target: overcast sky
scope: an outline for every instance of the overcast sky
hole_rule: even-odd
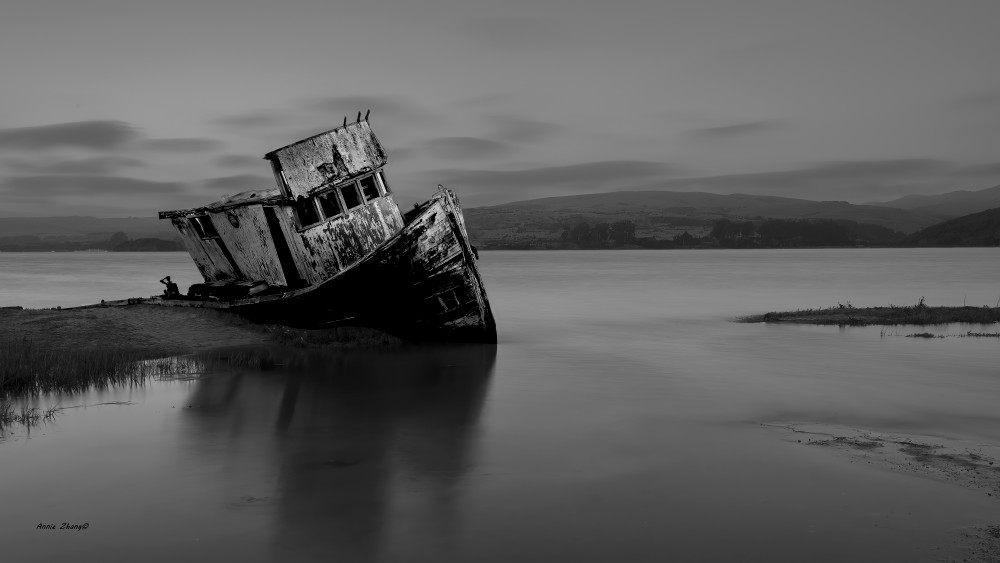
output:
[[[353,2],[309,0],[4,0],[0,18],[0,216],[134,216],[209,203],[220,196],[274,185],[262,154],[371,110],[371,125],[389,152],[388,176],[402,206],[428,197],[439,182],[456,190],[467,207],[533,198],[617,190],[671,190],[763,194],[858,203],[1000,185],[1000,2],[964,0],[624,0],[593,2],[554,0]]]

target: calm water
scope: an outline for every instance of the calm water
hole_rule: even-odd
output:
[[[83,560],[404,561],[935,561],[947,556],[964,527],[1000,522],[1000,500],[955,482],[886,468],[831,449],[802,445],[760,423],[815,423],[946,440],[989,452],[1000,446],[1000,340],[993,338],[918,339],[880,335],[880,329],[753,325],[728,322],[737,315],[851,302],[857,306],[889,304],[994,305],[1000,298],[999,249],[847,250],[788,251],[486,252],[480,262],[501,333],[498,347],[410,348],[393,353],[317,353],[266,371],[212,371],[194,380],[155,381],[142,388],[40,399],[37,404],[91,405],[67,410],[53,423],[8,435],[0,444],[0,539],[13,561]],[[0,254],[0,305],[63,306],[160,292],[158,278],[170,273],[182,288],[199,279],[185,254]],[[90,523],[85,531],[35,530],[38,523]],[[935,328],[941,334],[962,334],[969,326]]]

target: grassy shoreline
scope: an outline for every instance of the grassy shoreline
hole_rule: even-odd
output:
[[[237,316],[212,310],[159,307],[138,304],[121,307],[101,307],[85,309],[38,310],[0,309],[0,398],[10,398],[54,391],[77,391],[97,387],[140,384],[150,377],[165,375],[172,368],[161,360],[175,356],[196,355],[222,362],[247,362],[240,353],[217,353],[229,349],[253,347],[263,353],[270,349],[367,348],[394,347],[403,343],[399,339],[373,329],[357,327],[342,327],[320,330],[295,329],[279,325],[255,324]]]
[[[755,323],[791,323],[821,325],[856,326],[885,325],[917,325],[922,326],[958,323],[979,324],[992,324],[1000,322],[1000,307],[984,306],[980,307],[964,306],[959,307],[927,306],[922,301],[915,306],[856,307],[843,305],[821,309],[810,309],[780,312],[771,312],[737,318],[736,322]]]

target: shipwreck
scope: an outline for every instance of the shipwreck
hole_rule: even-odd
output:
[[[340,325],[368,326],[412,340],[496,342],[496,325],[477,265],[478,253],[469,241],[458,196],[441,185],[429,200],[404,213],[396,205],[385,171],[388,156],[364,116],[356,121],[266,153],[278,187],[240,193],[202,207],[159,212],[159,218],[171,221],[204,279],[182,295],[172,283],[156,303],[160,305],[216,308],[239,314],[252,320],[306,328],[319,328]]]

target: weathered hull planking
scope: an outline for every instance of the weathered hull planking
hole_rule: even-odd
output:
[[[496,342],[495,322],[467,235],[456,196],[449,190],[441,190],[428,202],[424,204],[406,226],[368,257],[333,278],[312,287],[288,293],[234,301],[227,308],[256,321],[278,323],[305,328],[312,328],[343,324],[370,326],[411,340],[438,341]]]

